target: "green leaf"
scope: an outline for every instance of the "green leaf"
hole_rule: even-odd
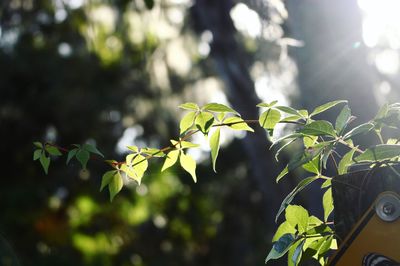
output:
[[[309,172],[313,173],[318,175],[319,174],[321,173],[320,164],[320,158],[318,156],[314,158],[314,159],[307,163],[303,165],[302,164],[302,168]]]
[[[180,141],[180,147],[183,148],[195,148],[201,146],[197,144],[196,144],[186,141]]]
[[[148,167],[148,163],[147,159],[143,156],[139,154],[130,154],[126,156],[126,164],[125,164],[121,166],[121,170],[125,172],[128,177],[133,179],[138,182],[139,185],[144,174]]]
[[[110,170],[103,174],[102,179],[100,190],[101,191],[110,183],[114,175],[116,175],[118,171],[116,170]]]
[[[43,149],[43,144],[40,142],[33,142],[34,146],[35,146],[40,149]]]
[[[301,115],[297,110],[287,106],[276,106],[275,108],[279,110],[288,114],[290,114],[298,117],[301,118]]]
[[[229,107],[223,104],[215,103],[211,103],[204,105],[202,108],[202,110],[214,112],[222,112],[238,114],[236,111]]]
[[[290,265],[295,265],[293,266],[299,265],[299,262],[301,258],[303,251],[303,247],[305,243],[306,240],[304,239],[296,242],[291,248],[291,250],[289,250],[288,257],[291,263],[287,264]],[[293,249],[293,252],[290,251]]]
[[[272,239],[272,242],[275,242],[285,234],[289,233],[291,234],[295,234],[297,230],[296,230],[294,226],[291,225],[288,221],[284,221],[278,228],[275,233]]]
[[[345,128],[346,126],[349,122],[351,118],[351,109],[347,106],[349,105],[345,105],[338,116],[335,123],[335,127],[336,131],[340,134]]]
[[[46,144],[45,149],[50,155],[57,156],[61,156],[62,154],[57,147],[51,146],[52,145],[47,145]]]
[[[165,161],[161,170],[162,171],[163,171],[172,166],[177,162],[180,150],[171,150],[167,155]]]
[[[324,240],[322,244],[319,248],[317,253],[319,257],[320,256],[323,256],[326,252],[330,250],[333,238],[333,236],[327,236],[323,238],[325,239]]]
[[[179,108],[188,110],[192,110],[196,111],[200,110],[198,105],[195,103],[190,102],[186,103],[179,105]]]
[[[334,209],[333,202],[332,193],[332,189],[330,188],[328,189],[327,189],[323,196],[323,201],[324,217],[324,221],[328,221],[327,220],[329,216],[333,210]]]
[[[365,152],[358,156],[354,158],[354,161],[358,162],[369,162],[380,161],[389,159],[393,159],[395,157],[400,156],[400,144],[389,145],[385,144],[380,144],[367,149]]]
[[[330,186],[331,186],[332,180],[330,179],[328,179],[324,181],[321,186],[321,190],[322,188],[326,188]]]
[[[318,136],[322,136],[326,135],[334,137],[336,137],[336,133],[331,123],[327,121],[323,120],[318,120],[320,121],[314,121],[309,124],[305,125],[303,129],[299,130],[300,133],[307,135]]]
[[[308,177],[300,181],[296,187],[287,195],[281,204],[281,205],[277,213],[276,218],[275,220],[277,221],[279,217],[286,208],[292,201],[297,194],[298,193],[314,181],[318,179],[318,176],[311,176],[313,177]]]
[[[193,126],[196,115],[196,112],[194,111],[187,113],[182,119],[180,122],[180,134],[184,133],[185,132]]]
[[[286,221],[291,225],[296,228],[297,227],[300,234],[301,234],[307,231],[309,216],[308,212],[302,206],[296,205],[290,205],[286,207],[285,215]]]
[[[303,141],[305,148],[309,148],[313,146],[317,143],[318,137],[319,136],[311,136],[307,135],[303,137]]]
[[[257,104],[257,107],[266,107],[268,108],[274,106],[278,101],[275,100],[269,103],[261,103]]]
[[[285,254],[286,254],[289,249],[294,243],[296,240],[293,234],[284,234],[279,240],[273,244],[273,246],[266,259],[265,262],[266,264],[269,260],[273,259],[277,259],[281,257]]]
[[[280,122],[289,122],[296,121],[303,118],[302,116],[290,116],[286,117],[280,120]]]
[[[232,125],[227,125],[231,128],[235,130],[242,130],[254,132],[254,130],[250,127],[248,125],[242,118],[238,117],[228,117],[230,118],[226,118],[224,121],[225,124],[230,124]]]
[[[104,155],[94,146],[90,144],[85,144],[82,146],[82,150],[83,149],[91,153],[96,154],[102,157],[104,157]]]
[[[50,158],[48,157],[46,157],[45,153],[42,153],[39,159],[40,162],[44,170],[45,174],[48,174],[48,171],[50,163]]]
[[[280,173],[276,178],[276,182],[278,183],[289,171],[288,166],[286,166]]]
[[[355,152],[355,149],[352,149],[343,156],[338,165],[338,174],[341,175],[346,174],[347,172],[348,167],[353,163],[353,156]]]
[[[195,183],[197,182],[196,171],[195,173],[196,167],[196,163],[194,159],[190,156],[185,154],[186,153],[181,152],[180,157],[180,164],[186,172],[188,172],[192,177]]]
[[[292,156],[292,158],[289,162],[287,166],[287,170],[288,172],[293,170],[311,161],[316,157],[320,155],[323,150],[323,148],[308,148],[303,151]]]
[[[349,139],[359,134],[367,133],[368,132],[374,128],[374,124],[370,123],[364,123],[354,128],[345,134],[343,138],[345,140]]]
[[[137,146],[133,145],[129,146],[126,147],[129,149],[129,150],[134,152],[135,153],[139,153],[139,148]]]
[[[303,137],[303,135],[299,133],[292,133],[294,134],[290,134],[282,137],[278,139],[274,140],[270,147],[270,149],[279,144],[283,141],[286,140],[297,139],[301,137]]]
[[[70,160],[75,156],[79,149],[77,148],[73,149],[68,152],[66,163],[67,164],[69,164]]]
[[[90,156],[89,152],[83,149],[79,149],[76,154],[77,161],[78,160],[81,164],[83,169],[85,170],[87,166],[87,162],[89,161]]]
[[[299,114],[305,119],[307,119],[309,115],[308,111],[303,109],[302,110],[298,110]]]
[[[339,100],[335,101],[329,102],[315,108],[313,112],[310,114],[310,118],[311,117],[315,115],[323,112],[341,103],[347,103],[347,101],[345,100]]]
[[[165,155],[166,154],[159,149],[155,148],[143,148],[141,151],[142,154],[148,155],[154,157],[164,157]]]
[[[211,155],[213,167],[214,172],[216,172],[216,162],[218,155],[220,147],[220,130],[221,129],[217,128],[210,138],[209,143],[211,151]]]
[[[112,201],[116,195],[120,192],[123,186],[123,180],[121,175],[119,171],[117,171],[117,173],[111,177],[111,179],[108,185],[109,189],[110,197],[110,201]]]
[[[214,117],[211,113],[207,112],[200,112],[202,113],[198,114],[195,120],[196,127],[204,134],[207,134],[214,121]]]
[[[271,108],[264,112],[263,112],[259,118],[259,122],[260,126],[266,129],[273,129],[278,122],[280,121],[281,115],[279,111],[274,109],[271,109]]]
[[[379,110],[377,114],[374,119],[377,120],[381,119],[387,116],[387,115],[389,111],[389,106],[386,102]]]
[[[278,160],[279,162],[278,157],[283,149],[284,149],[295,141],[297,140],[295,139],[290,139],[288,142],[283,145],[276,151],[275,155],[275,159],[277,162]]]
[[[33,159],[34,161],[38,160],[41,156],[43,150],[42,149],[38,149],[34,151],[33,155]]]

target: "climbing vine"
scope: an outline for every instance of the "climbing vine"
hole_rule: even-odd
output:
[[[238,112],[225,105],[217,103],[210,103],[201,107],[194,103],[185,103],[178,106],[186,112],[179,124],[179,137],[171,141],[170,145],[163,148],[128,146],[129,152],[124,161],[104,160],[110,166],[110,170],[104,173],[100,187],[100,191],[108,187],[111,202],[123,187],[123,176],[130,178],[140,184],[147,170],[149,161],[155,157],[163,160],[161,172],[177,164],[192,176],[193,181],[197,182],[196,161],[187,153],[188,149],[198,148],[200,146],[190,141],[193,134],[202,134],[207,140],[211,150],[211,158],[213,170],[217,170],[217,160],[220,148],[221,127],[225,127],[234,130],[254,132],[250,125],[260,126],[265,129],[272,143],[271,148],[275,150],[275,159],[279,160],[280,153],[293,144],[298,150],[276,178],[277,183],[290,172],[301,169],[307,174],[284,199],[276,215],[276,222],[283,213],[285,219],[279,226],[272,239],[273,245],[266,258],[265,263],[288,254],[288,265],[298,265],[307,260],[313,258],[323,265],[327,263],[329,250],[337,248],[335,233],[333,229],[333,222],[329,220],[334,209],[333,205],[331,184],[335,181],[334,176],[325,173],[333,173],[340,175],[350,172],[352,168],[369,168],[373,166],[390,166],[398,162],[400,155],[399,137],[385,139],[383,132],[386,128],[399,129],[400,121],[400,103],[384,105],[373,119],[360,125],[351,126],[355,119],[346,101],[338,100],[321,105],[310,112],[306,110],[297,110],[291,107],[278,105],[277,101],[257,104],[261,110],[259,118],[255,120],[244,120]],[[74,144],[69,148],[60,147],[53,143],[34,142],[33,160],[38,160],[47,175],[52,158],[65,155],[67,164],[72,160],[77,160],[85,170],[91,158],[103,160],[104,155],[94,146],[89,144]],[[293,205],[292,202],[296,195],[306,187],[317,180],[323,181],[321,187],[324,192],[322,199],[324,214],[320,219],[312,215],[304,208],[298,205]],[[360,147],[356,142],[356,137],[365,134],[375,134],[380,144],[369,147]],[[335,121],[317,120],[316,116],[338,105],[343,106]],[[277,138],[273,135],[277,124],[294,124],[289,132]],[[343,155],[337,151],[337,146],[344,146],[346,149]],[[328,160],[332,160],[333,170],[329,168]]]

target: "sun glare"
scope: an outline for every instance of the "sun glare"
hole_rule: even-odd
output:
[[[393,49],[400,49],[400,15],[399,17],[400,4],[400,0],[358,0],[358,4],[364,14],[363,31],[363,40],[366,46],[373,47],[383,44],[388,46]]]

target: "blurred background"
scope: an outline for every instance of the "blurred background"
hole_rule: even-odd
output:
[[[48,175],[44,174],[39,164],[32,161],[33,141],[51,141],[67,148],[71,143],[94,143],[109,158],[123,160],[127,145],[162,147],[178,136],[179,120],[184,113],[176,107],[187,100],[198,103],[215,102],[229,104],[247,119],[258,118],[257,102],[277,100],[283,105],[310,109],[331,100],[346,99],[360,123],[373,117],[379,105],[399,100],[400,1],[396,0],[243,0],[1,0],[0,5],[0,133],[1,145],[0,228],[0,265],[133,265],[137,266],[208,265],[261,265],[270,247],[271,236],[276,228],[274,217],[281,201],[301,176],[291,177],[278,185],[273,180],[290,154],[290,150],[279,163],[275,162],[264,131],[258,128],[253,135],[223,133],[223,146],[217,165],[218,175],[212,172],[207,144],[200,137],[193,140],[202,144],[201,151],[191,151],[198,163],[198,183],[194,185],[190,177],[177,166],[160,174],[161,161],[153,160],[141,186],[129,181],[113,203],[109,202],[108,192],[99,192],[101,176],[108,167],[100,161],[89,161],[89,171],[81,171],[76,161],[67,167],[64,158],[53,161]],[[311,188],[296,201],[319,215],[321,209],[318,191]]]

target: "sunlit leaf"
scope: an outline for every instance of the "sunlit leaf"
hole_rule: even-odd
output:
[[[304,118],[306,118],[304,119],[308,118],[309,114],[307,110],[301,109],[303,110],[298,110],[299,114]]]
[[[108,185],[109,189],[110,197],[110,201],[112,201],[116,195],[120,192],[123,186],[123,180],[121,175],[119,171],[117,171],[117,173],[112,176],[110,181]]]
[[[211,151],[211,155],[213,167],[214,172],[216,172],[216,162],[218,155],[220,147],[220,130],[218,127],[213,134],[211,136],[209,140],[209,143]]]
[[[291,122],[299,120],[303,118],[302,116],[297,116],[297,115],[295,116],[289,116],[281,119],[280,122]]]
[[[242,118],[238,117],[229,117],[224,120],[224,123],[229,125],[229,127],[235,130],[242,130],[254,132],[254,130],[250,127],[248,125]]]
[[[286,208],[292,201],[297,194],[298,193],[314,181],[318,179],[318,176],[313,176],[304,179],[298,183],[298,184],[285,198],[281,204],[281,205],[277,213],[276,218],[275,220],[277,221],[279,217]]]
[[[294,115],[295,116],[301,118],[301,116],[299,112],[295,109],[287,106],[275,106],[275,108],[279,110],[288,114]]]
[[[360,155],[354,158],[354,161],[359,162],[369,162],[380,161],[394,158],[395,157],[400,156],[400,144],[389,145],[385,144],[380,144],[367,149]]]
[[[203,106],[202,109],[206,111],[219,112],[231,113],[238,114],[236,111],[229,107],[223,104],[215,103],[210,103]]]
[[[141,150],[142,154],[144,154],[149,155],[153,157],[164,157],[165,155],[166,154],[159,149],[155,148],[144,148]]]
[[[195,103],[189,102],[187,103],[186,103],[179,105],[180,108],[188,110],[192,110],[196,111],[200,109],[199,108],[197,104]]]
[[[324,240],[322,244],[319,248],[318,250],[318,254],[319,256],[323,256],[326,252],[330,250],[333,238],[333,236],[327,236],[323,238],[325,239]]]
[[[125,172],[129,178],[131,178],[138,182],[139,185],[144,174],[148,167],[148,162],[146,158],[142,155],[138,154],[130,154],[126,156],[126,164],[125,164],[121,166],[121,170]]]
[[[266,129],[273,129],[278,122],[280,121],[281,115],[279,111],[274,109],[268,109],[268,110],[262,113],[259,118],[259,122],[260,126]]]
[[[207,112],[200,112],[202,113],[198,114],[195,120],[196,127],[204,134],[208,133],[209,130],[212,125],[214,120],[214,116],[211,113]]]
[[[307,135],[303,137],[303,141],[305,148],[308,148],[313,146],[317,143],[318,137],[319,136],[313,136]]]
[[[77,160],[79,161],[82,166],[83,169],[86,169],[88,161],[90,157],[90,153],[87,151],[83,149],[81,149],[77,151],[76,156]]]
[[[308,226],[308,222],[309,216],[308,211],[301,206],[297,205],[288,205],[285,211],[285,217],[287,222],[294,227],[297,228],[300,234],[306,232]]]
[[[370,123],[364,123],[354,128],[348,132],[344,135],[343,139],[346,140],[360,134],[363,134],[368,132],[374,128],[374,124]]]
[[[179,150],[171,150],[167,155],[165,159],[165,161],[161,170],[162,171],[163,171],[172,166],[177,162],[179,154]]]
[[[191,175],[195,183],[197,182],[196,171],[195,173],[196,167],[196,163],[194,159],[190,156],[185,154],[186,153],[181,152],[180,157],[180,164],[183,168],[186,171]]]
[[[321,186],[321,190],[322,188],[326,188],[330,186],[331,186],[332,180],[330,179],[328,179],[324,181]]]
[[[129,150],[135,152],[133,153],[138,153],[139,152],[139,148],[137,146],[133,145],[129,146],[126,147],[129,149]]]
[[[180,124],[180,134],[184,133],[185,132],[193,126],[196,115],[196,112],[194,111],[190,112],[189,112],[181,119]]]
[[[302,137],[303,137],[303,135],[299,133],[292,133],[294,134],[290,134],[277,139],[273,141],[273,142],[270,147],[271,148],[272,148],[277,145],[281,143],[282,141],[287,140],[296,139]]]
[[[43,144],[40,142],[33,142],[34,146],[35,146],[40,149],[43,149]]]
[[[180,144],[181,147],[184,148],[195,148],[201,146],[197,144],[196,144],[186,141],[181,141]]]
[[[274,106],[278,101],[275,100],[269,103],[260,103],[255,106],[259,107],[268,107],[266,108]]]
[[[294,243],[296,240],[293,234],[284,234],[278,241],[273,244],[272,248],[267,257],[265,260],[265,263],[272,259],[277,259],[281,257],[286,254],[289,249]]]
[[[45,174],[48,174],[48,171],[50,163],[50,158],[48,157],[46,157],[45,153],[42,153],[39,159],[40,162],[44,170]]]
[[[61,156],[62,154],[57,147],[51,146],[52,145],[47,145],[46,144],[45,149],[50,155],[57,156]]]
[[[336,131],[340,134],[345,128],[347,124],[348,124],[351,117],[351,109],[347,106],[349,105],[345,105],[339,114],[337,118],[335,123],[335,127]]]
[[[114,175],[116,175],[118,171],[116,170],[110,170],[103,174],[102,179],[100,190],[101,191],[110,183]]]
[[[355,149],[352,149],[343,156],[338,165],[338,173],[339,175],[346,174],[347,172],[348,167],[353,163],[353,156],[355,152]]]
[[[333,202],[332,193],[332,189],[330,188],[324,193],[323,197],[323,201],[324,217],[324,221],[328,221],[327,220],[329,216],[333,210],[334,209]]]
[[[278,183],[289,171],[288,166],[286,166],[280,173],[276,178],[276,182]]]
[[[297,230],[296,229],[295,227],[291,225],[288,221],[284,221],[278,228],[275,233],[272,239],[272,242],[275,242],[285,234],[289,233],[291,234],[295,234]]]
[[[325,111],[341,103],[347,103],[347,101],[345,100],[339,100],[335,101],[329,102],[315,108],[313,112],[310,115],[310,117]]]
[[[38,149],[34,151],[33,155],[33,159],[34,161],[39,159],[43,151],[42,149]]]
[[[317,157],[307,163],[302,165],[302,168],[309,172],[319,175],[321,171],[320,166],[320,159],[317,155]]]
[[[102,157],[104,157],[104,155],[94,146],[90,144],[85,144],[82,146],[82,150],[83,149],[91,153],[96,154]]]
[[[320,121],[314,121],[309,124],[305,125],[303,129],[299,130],[300,133],[307,135],[318,136],[322,136],[327,135],[333,137],[337,136],[336,135],[335,131],[331,123],[327,121],[323,120],[318,120]]]

